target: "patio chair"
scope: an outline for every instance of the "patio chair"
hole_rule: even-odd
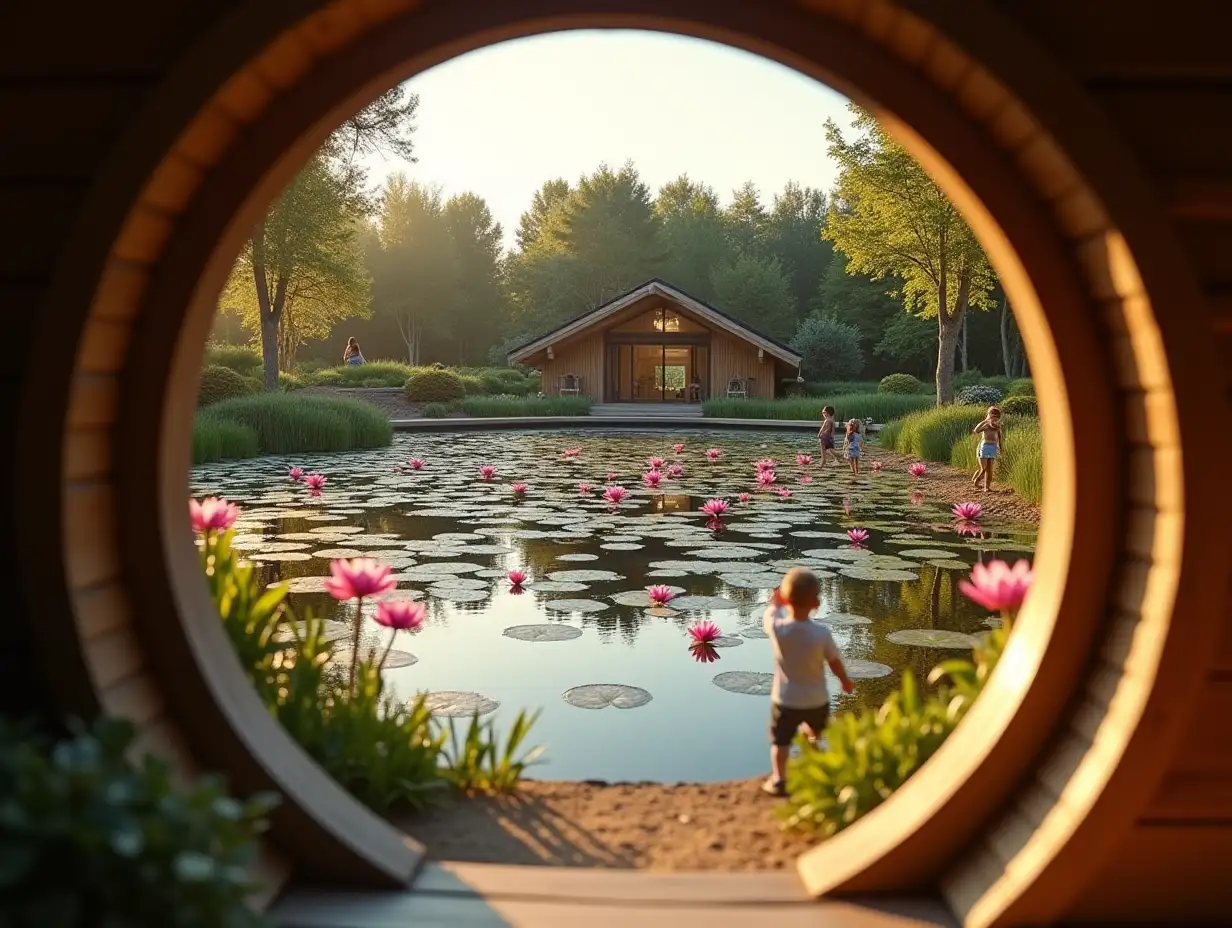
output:
[[[580,379],[577,374],[569,373],[561,376],[559,384],[559,394],[576,396],[580,394]]]
[[[733,398],[738,397],[747,398],[747,390],[745,381],[742,379],[734,378],[729,381],[727,388],[727,398]]]

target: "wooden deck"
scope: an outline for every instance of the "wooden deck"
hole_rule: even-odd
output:
[[[736,873],[671,873],[453,863],[427,864],[410,891],[361,893],[291,887],[269,912],[278,928],[390,928],[452,926],[471,928],[626,928],[632,924],[643,928],[759,928],[949,928],[956,924],[940,902],[924,899],[903,903],[815,902],[806,897],[794,872]]]

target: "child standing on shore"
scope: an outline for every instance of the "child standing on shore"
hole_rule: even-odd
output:
[[[1000,422],[1001,414],[999,409],[994,406],[988,408],[986,417],[974,428],[972,434],[981,435],[978,450],[979,468],[972,477],[972,485],[979,485],[982,479],[984,492],[990,491],[994,463],[1000,452],[1003,434]]]
[[[829,696],[825,675],[827,664],[839,679],[846,694],[854,689],[829,628],[808,618],[819,605],[820,584],[816,575],[801,566],[788,571],[780,585],[772,594],[763,618],[763,627],[771,643],[774,661],[770,729],[772,775],[763,784],[762,790],[774,796],[785,796],[785,772],[792,741],[802,726],[808,739],[815,743],[824,729],[829,715]]]
[[[835,409],[831,406],[825,406],[822,411],[823,416],[818,435],[821,461],[820,466],[824,468],[830,455],[834,453],[835,447]]]
[[[863,441],[858,420],[850,419],[846,426],[845,450],[852,475],[859,475]]]

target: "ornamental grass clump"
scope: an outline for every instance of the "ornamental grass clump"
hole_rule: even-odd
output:
[[[959,589],[972,600],[1002,617],[998,627],[978,638],[971,659],[946,660],[935,667],[927,680],[935,688],[923,693],[910,670],[904,670],[899,688],[889,695],[878,710],[868,708],[835,714],[826,728],[817,748],[802,737],[798,738],[800,754],[789,762],[786,781],[788,798],[779,810],[786,826],[826,839],[854,823],[890,797],[937,751],[976,701],[1005,649],[1012,623],[1031,585],[1032,573],[1026,561],[1010,566],[998,561],[978,566]]]

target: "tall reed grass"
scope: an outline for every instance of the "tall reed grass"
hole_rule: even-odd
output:
[[[474,417],[523,417],[546,416],[586,416],[593,401],[588,397],[559,396],[551,397],[473,396],[469,396],[451,405],[466,415]]]
[[[772,420],[810,420],[820,422],[822,409],[828,405],[835,407],[837,420],[872,418],[875,422],[883,423],[934,405],[935,401],[931,396],[912,396],[868,393],[864,394],[837,394],[826,397],[785,398],[773,400],[717,398],[703,402],[703,416],[710,418],[765,419]]]
[[[1026,499],[1038,504],[1042,498],[1043,480],[1043,452],[1039,420],[1032,417],[1006,416],[1002,422],[1004,432],[1001,453],[994,466],[994,482],[1008,487]],[[969,437],[954,444],[949,461],[954,466],[973,474],[978,468],[978,437]]]
[[[972,429],[984,416],[985,410],[979,407],[963,406],[942,406],[914,413],[882,429],[880,440],[882,445],[900,453],[928,461],[948,463],[955,444],[971,434]]]
[[[372,405],[343,398],[300,394],[268,393],[227,400],[213,405],[197,416],[194,425],[194,463],[261,455],[342,451],[380,447],[392,443],[392,428],[385,414]]]

